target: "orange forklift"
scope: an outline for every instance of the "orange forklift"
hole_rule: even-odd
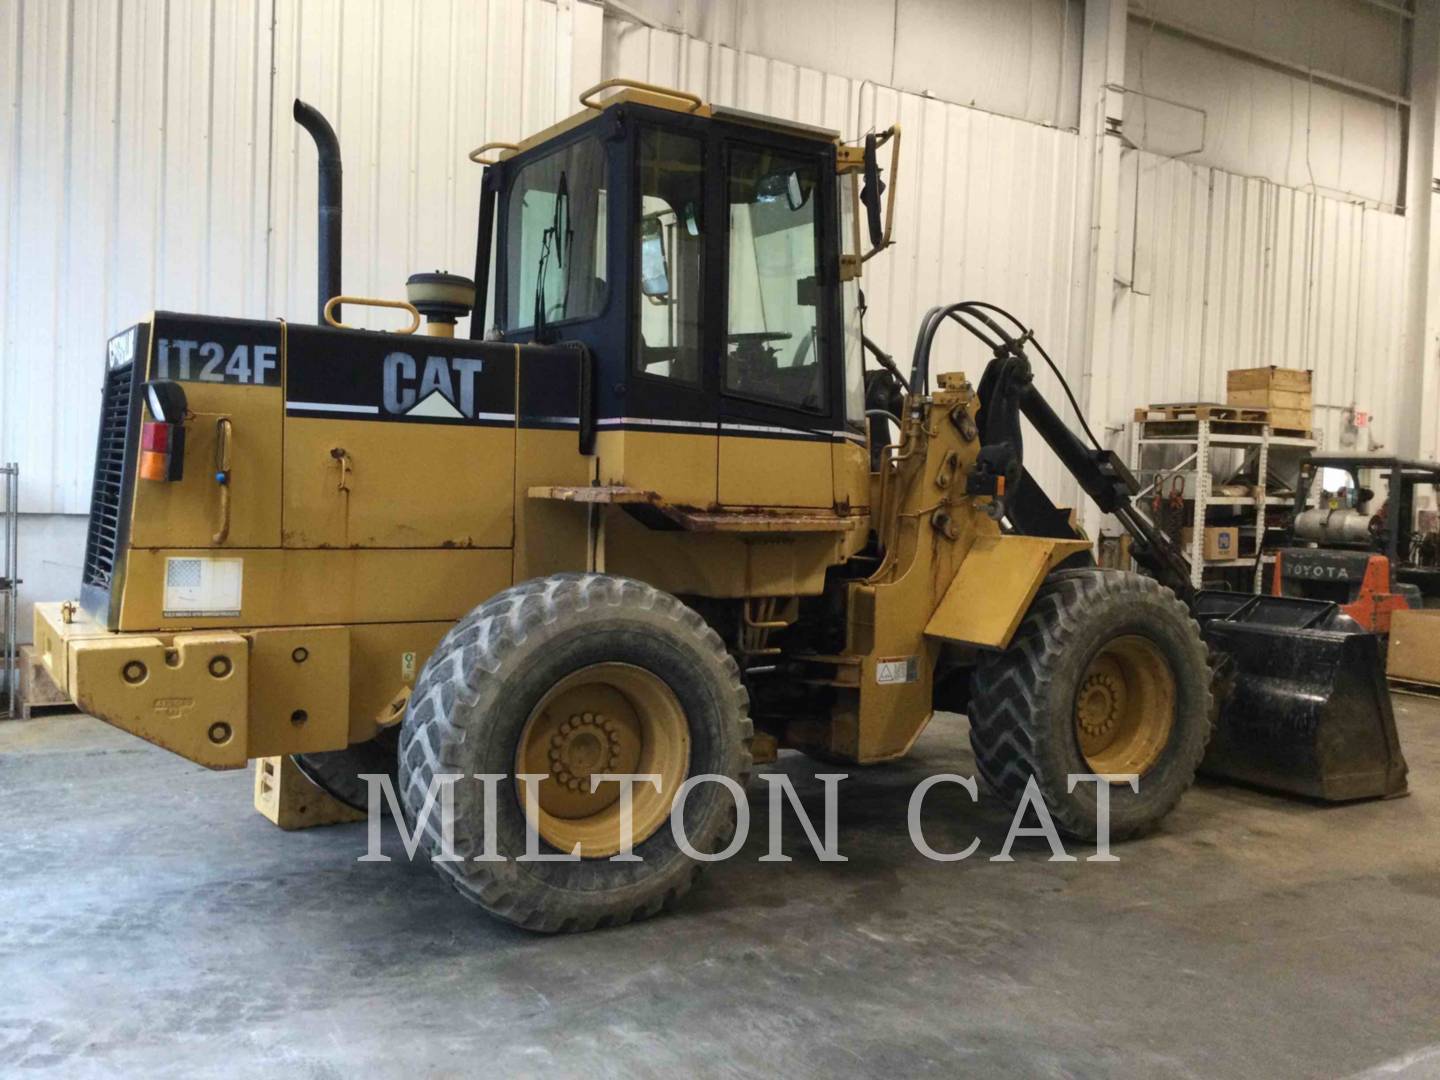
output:
[[[1440,533],[1420,525],[1420,506],[1426,494],[1433,509],[1440,486],[1440,463],[1370,453],[1334,452],[1314,454],[1303,464],[1289,542],[1278,554],[1271,586],[1271,594],[1332,601],[1365,629],[1382,634],[1388,633],[1393,611],[1440,606]],[[1318,474],[1321,491],[1317,506],[1308,502]],[[1377,496],[1376,484],[1384,482],[1386,497]]]

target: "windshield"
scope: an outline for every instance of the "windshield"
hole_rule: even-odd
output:
[[[511,331],[597,315],[603,309],[607,295],[605,236],[607,186],[605,156],[597,139],[577,141],[521,168],[512,180],[507,201],[506,232],[506,300],[504,330]]]

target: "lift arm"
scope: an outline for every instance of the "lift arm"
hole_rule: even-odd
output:
[[[1168,537],[1135,510],[1132,498],[1140,486],[1115,452],[1083,443],[1048,403],[1035,385],[1033,368],[1023,346],[1034,337],[1028,329],[1015,338],[986,313],[993,311],[1014,319],[996,307],[978,302],[964,302],[931,310],[923,321],[916,347],[910,385],[922,395],[928,385],[929,352],[937,329],[948,318],[958,323],[992,348],[994,355],[979,384],[981,451],[968,483],[969,493],[993,496],[1012,531],[1024,535],[1072,538],[1081,535],[1024,468],[1020,416],[1024,415],[1102,512],[1113,515],[1132,538],[1132,558],[1188,604],[1195,600],[1188,564]]]

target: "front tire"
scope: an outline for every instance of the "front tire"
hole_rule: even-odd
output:
[[[544,932],[585,930],[651,916],[686,894],[704,864],[687,856],[674,840],[668,815],[677,787],[688,775],[717,774],[745,785],[751,766],[748,696],[721,640],[699,615],[675,598],[635,580],[599,574],[563,574],[519,584],[479,606],[449,632],[425,664],[403,721],[400,748],[401,792],[408,819],[416,820],[437,774],[506,774],[497,792],[493,826],[499,861],[473,861],[483,851],[487,823],[482,786],[470,779],[455,783],[454,848],[463,861],[432,861],[436,869],[463,895],[509,923]],[[735,834],[735,803],[721,784],[710,782],[696,786],[685,801],[684,832],[695,850],[709,854],[724,848]],[[606,772],[659,774],[664,791],[635,784],[634,852],[642,861],[610,861],[618,846],[618,785],[609,782],[590,795],[589,775]],[[580,861],[515,861],[526,852],[525,816],[515,775],[539,772],[538,850],[553,855],[581,843]],[[433,858],[443,852],[436,813],[424,822],[424,844]]]
[[[1133,573],[1088,569],[1056,572],[1046,579],[1007,650],[982,654],[973,677],[971,741],[980,775],[1011,807],[1018,806],[1032,776],[1057,826],[1070,836],[1091,841],[1097,834],[1096,784],[1088,781],[1066,790],[1071,774],[1138,774],[1138,793],[1122,782],[1110,785],[1111,837],[1118,840],[1144,832],[1170,812],[1193,780],[1211,734],[1213,708],[1206,651],[1197,626],[1185,605],[1156,581]]]

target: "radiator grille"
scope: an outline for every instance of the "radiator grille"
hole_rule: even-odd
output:
[[[113,576],[120,528],[126,458],[130,444],[131,405],[133,362],[117,366],[108,371],[104,388],[83,578],[83,584],[109,588]]]

